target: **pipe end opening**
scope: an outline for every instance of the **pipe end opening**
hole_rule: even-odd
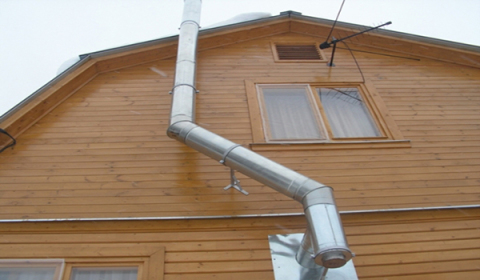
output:
[[[322,255],[321,258],[321,262],[324,267],[331,268],[337,268],[341,267],[345,265],[347,261],[347,259],[343,253],[341,252],[335,251],[331,251],[333,252],[328,252]]]

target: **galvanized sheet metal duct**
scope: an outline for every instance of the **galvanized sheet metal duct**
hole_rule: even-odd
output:
[[[202,153],[302,203],[304,208],[308,224],[307,232],[302,245],[297,256],[299,263],[307,267],[314,266],[314,263],[329,268],[341,267],[352,258],[352,254],[348,247],[339,215],[334,201],[332,189],[268,159],[199,126],[194,123],[196,90],[195,85],[196,49],[198,34],[201,4],[201,0],[186,0],[182,22],[180,29],[179,42],[171,111],[170,124],[167,133],[169,137],[173,138]]]

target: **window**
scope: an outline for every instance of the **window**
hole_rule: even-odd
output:
[[[59,280],[63,271],[64,265],[64,261],[59,259],[57,260],[0,260],[0,280]]]
[[[25,250],[18,252],[12,252],[8,255],[16,255],[19,259],[0,259],[0,280],[124,280],[132,280],[163,279],[164,259],[165,249],[157,244],[116,244],[112,245],[96,244],[62,244],[34,244],[30,250],[28,245],[23,245]],[[44,256],[53,257],[57,259],[45,259]]]
[[[140,264],[133,266],[119,266],[113,267],[103,264],[67,264],[67,269],[64,270],[65,263],[63,259],[57,260],[45,259],[47,260],[37,259],[20,259],[16,260],[0,260],[0,280],[58,280],[62,279],[67,280],[138,280],[138,272]],[[116,264],[111,262],[109,265]]]
[[[278,42],[272,43],[271,42],[274,59],[277,62],[325,62],[326,60],[322,50],[319,49],[319,42],[298,42],[293,44],[290,42],[286,43]]]
[[[275,140],[304,140],[315,139],[320,140],[327,139],[321,127],[321,122],[318,116],[315,112],[314,101],[305,86],[275,86],[259,86],[260,97],[263,103],[262,112],[265,124],[268,139]]]
[[[338,147],[351,148],[360,148],[359,144],[367,144],[371,147],[410,147],[409,141],[404,139],[384,104],[369,82],[363,83],[329,83],[295,84],[265,83],[250,81],[246,81],[247,94],[250,112],[250,119],[252,124],[253,140],[252,147],[257,148],[261,145],[288,144],[287,146],[309,144],[308,148],[312,148],[311,144],[316,144],[328,148]],[[375,146],[370,145],[375,142]]]
[[[374,138],[383,136],[372,117],[357,87],[331,87],[300,85],[258,85],[258,90],[265,130],[267,140],[275,141],[280,140],[299,141],[336,139],[353,138]]]

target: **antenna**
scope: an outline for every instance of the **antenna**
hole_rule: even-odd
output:
[[[345,40],[362,34],[379,28],[393,23],[390,21],[388,22],[375,27],[370,28],[365,30],[348,36],[340,39],[335,39],[333,36],[332,39],[333,39],[329,44],[328,40],[321,44],[320,44],[319,48],[321,49],[325,49],[330,48],[333,44],[333,48],[330,62],[326,65],[330,66],[334,66],[333,61],[334,56],[336,48],[336,44]]]
[[[341,12],[344,4],[345,2],[345,0],[343,0],[340,8],[337,14],[337,16],[333,24],[329,34],[327,37],[326,42],[330,39],[330,35],[331,36],[337,22]]]

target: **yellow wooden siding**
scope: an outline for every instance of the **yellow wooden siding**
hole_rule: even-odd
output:
[[[200,216],[205,215],[233,215],[302,212],[300,204],[242,175],[238,176],[243,187],[252,194],[245,196],[233,190],[223,191],[223,187],[229,184],[229,169],[166,136],[175,60],[166,59],[150,63],[100,74],[19,137],[17,146],[0,154],[0,219],[26,218]],[[334,188],[339,210],[354,210],[477,204],[480,196],[480,121],[480,70],[424,59],[420,61],[355,52],[363,73],[373,84],[405,138],[411,140],[411,148],[377,148],[288,151],[265,151],[259,152],[268,157]],[[283,34],[203,51],[198,54],[197,95],[197,123],[246,147],[253,142],[244,79],[273,79],[284,82],[314,82],[328,78],[333,81],[361,81],[362,77],[349,52],[338,48],[335,60],[336,67],[330,68],[323,63],[274,63],[270,42],[319,39],[295,34]],[[357,49],[379,51],[351,44]]]
[[[184,220],[121,222],[90,222],[18,223],[3,224],[0,228],[0,258],[21,258],[49,245],[52,253],[68,247],[79,252],[86,252],[91,248],[101,247],[110,252],[108,256],[112,259],[116,254],[126,256],[125,248],[131,246],[132,250],[138,247],[165,247],[165,280],[188,279],[273,279],[273,274],[268,239],[269,234],[303,233],[306,226],[304,216],[288,217]],[[354,259],[355,266],[360,279],[477,279],[480,272],[480,209],[473,209],[360,214],[342,215],[345,229],[351,248],[357,255]]]
[[[7,130],[12,135],[16,137],[29,128],[31,124],[36,122],[46,115],[54,108],[61,103],[89,81],[97,74],[97,70],[93,61],[87,61],[71,73],[69,73],[62,78],[61,81],[46,88],[41,94],[31,101],[27,102],[25,106],[21,107],[15,114],[6,121],[2,123],[2,128]],[[0,146],[3,147],[4,141],[0,141]]]

